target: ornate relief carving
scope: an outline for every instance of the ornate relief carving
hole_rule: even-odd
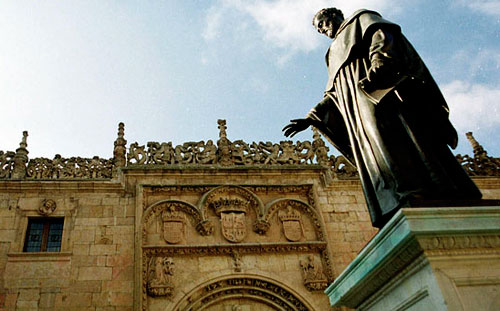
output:
[[[300,212],[294,209],[290,205],[286,209],[278,210],[278,218],[281,220],[285,237],[290,241],[296,242],[302,239],[303,235],[303,231],[304,231]]]
[[[269,304],[276,306],[279,310],[296,311],[305,311],[311,309],[295,295],[291,292],[283,287],[268,281],[251,277],[241,277],[239,278],[233,278],[214,282],[195,292],[187,295],[186,299],[178,303],[178,307],[181,303],[184,307],[184,310],[197,310],[203,307],[213,306],[218,302],[224,300],[229,296],[247,297],[249,299],[255,298],[261,301],[268,301]]]
[[[185,230],[185,219],[183,215],[173,206],[169,206],[167,209],[162,212],[163,228],[163,236],[166,242],[171,244],[175,244],[179,243],[184,240]]]
[[[218,200],[210,203],[211,207],[215,210],[216,214],[221,216],[222,235],[229,241],[234,242],[240,242],[246,237],[246,213],[250,202],[236,198],[221,198]]]
[[[314,255],[310,254],[312,255],[308,255],[306,259],[300,261],[300,266],[302,270],[304,284],[306,288],[310,291],[323,290],[328,286],[328,282],[327,278],[323,272],[322,265],[317,260]]]
[[[325,143],[321,138],[321,136],[315,127],[313,130],[313,141],[312,145],[313,151],[316,156],[317,163],[321,165],[327,165],[328,163],[328,153],[329,149],[325,144]]]
[[[291,199],[285,199],[271,202],[266,214],[263,219],[267,222],[270,222],[271,217],[278,211],[284,209],[290,208],[301,211],[305,212],[309,216],[312,221],[315,231],[318,240],[322,241],[326,238],[324,236],[322,224],[317,214],[312,207],[305,203],[297,200]]]
[[[331,169],[335,175],[339,178],[354,178],[358,176],[358,173],[356,167],[354,166],[343,156],[342,155],[338,156],[331,155],[329,158],[329,162],[331,167]]]
[[[170,228],[176,227],[178,230],[181,225],[175,223],[180,221],[181,217],[184,219],[182,228],[185,228],[185,219],[182,213],[189,215],[193,226],[199,231],[201,235],[206,235],[211,233],[213,229],[209,229],[211,225],[208,220],[204,220],[197,208],[185,202],[173,200],[165,201],[158,202],[146,208],[144,212],[142,223],[142,239],[144,244],[146,243],[148,226],[154,217],[162,217],[162,227],[166,225]],[[166,234],[164,229],[164,239],[172,239],[172,241],[178,240],[180,236],[175,237],[175,235],[180,235],[181,233],[177,231]],[[167,223],[163,223],[165,220]],[[174,244],[174,242],[168,242]],[[184,234],[183,230],[182,237]]]
[[[254,232],[259,233],[257,234],[263,235],[267,232],[270,227],[270,223],[263,219],[258,219],[254,222],[253,227]]]
[[[44,216],[48,216],[52,214],[55,210],[57,206],[55,201],[51,199],[44,199],[38,209],[38,213]]]
[[[312,143],[308,141],[300,142],[283,141],[278,144],[270,142],[253,142],[249,144],[241,140],[231,142],[227,137],[225,120],[218,120],[219,138],[216,145],[212,140],[195,142],[188,142],[174,147],[171,142],[149,142],[145,145],[139,145],[136,141],[130,145],[127,153],[123,122],[119,124],[118,138],[114,141],[113,159],[103,159],[97,156],[91,159],[86,159],[79,157],[63,158],[57,154],[54,159],[42,158],[29,159],[26,140],[28,135],[25,131],[20,146],[15,152],[10,151],[4,152],[0,150],[0,179],[12,178],[19,179],[27,178],[36,179],[59,179],[63,178],[88,179],[102,178],[109,179],[115,176],[119,167],[135,165],[183,165],[187,164],[232,166],[243,165],[305,165],[316,164],[329,166],[337,178],[356,178],[358,174],[356,168],[342,156],[328,156],[329,149],[317,131],[314,131]],[[457,159],[471,176],[500,176],[500,158],[488,156],[487,152],[474,138],[471,133],[466,133],[467,137],[474,150],[474,156],[464,155],[456,155]]]
[[[172,277],[174,273],[174,263],[172,257],[152,257],[149,262],[149,271],[147,285],[147,291],[148,295],[153,297],[162,296],[170,296],[174,290],[174,286],[172,282]]]
[[[56,154],[53,160],[45,158],[30,159],[27,168],[27,177],[31,179],[82,179],[111,178],[112,174],[113,160],[104,159],[97,157],[91,159],[78,157],[66,158],[62,158],[60,154]]]
[[[212,234],[214,230],[214,226],[211,222],[210,220],[202,220],[195,227],[199,234],[203,236],[207,236]]]
[[[9,178],[10,178],[11,172],[13,168],[15,152],[10,151],[4,152],[5,151],[0,151],[0,179]]]
[[[234,271],[237,272],[241,272],[242,270],[242,261],[240,253],[236,250],[233,249],[231,252],[231,256],[233,260]]]

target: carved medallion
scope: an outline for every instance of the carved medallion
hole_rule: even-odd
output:
[[[303,228],[301,220],[301,216],[299,212],[292,208],[293,207],[288,206],[286,210],[279,210],[278,215],[279,219],[282,221],[284,234],[286,238],[290,241],[295,242],[301,240],[303,233]]]
[[[177,244],[181,242],[184,238],[184,222],[185,220],[182,214],[173,207],[171,207],[162,213],[163,227],[163,236],[166,242],[172,244]]]
[[[222,232],[223,236],[228,240],[232,242],[241,242],[246,235],[245,214],[240,212],[222,212],[221,214]]]
[[[43,200],[42,204],[38,209],[39,214],[43,215],[44,216],[48,216],[54,212],[57,206],[55,201],[51,199],[47,199]]]

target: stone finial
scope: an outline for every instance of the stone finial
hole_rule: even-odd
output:
[[[218,129],[220,130],[219,135],[220,138],[227,138],[226,130],[227,128],[226,124],[226,120],[222,119],[220,119],[216,122],[218,122]]]
[[[486,155],[487,152],[484,149],[474,137],[472,132],[468,132],[467,131],[466,136],[473,149],[474,156],[479,156]]]
[[[27,141],[28,133],[27,131],[23,131],[23,135],[22,139],[20,143],[20,148],[22,148],[26,149],[27,145]]]
[[[27,131],[23,131],[23,135],[22,139],[20,143],[20,147],[16,150],[16,154],[14,155],[13,162],[14,162],[13,169],[11,177],[15,179],[21,179],[26,177],[26,166],[28,162],[28,150],[26,149],[27,145],[27,141],[28,133]]]
[[[217,150],[218,156],[218,163],[223,166],[228,166],[233,164],[233,161],[231,159],[231,142],[227,139],[226,128],[227,130],[226,124],[226,120],[220,119],[218,121],[218,127],[220,131],[219,135],[220,139],[217,141],[218,151]]]
[[[114,166],[113,171],[114,171],[113,175],[116,175],[116,169],[120,167],[124,167],[126,164],[126,146],[127,142],[124,138],[124,123],[120,122],[118,126],[118,136],[114,143],[114,148],[113,155],[114,157],[113,162]]]

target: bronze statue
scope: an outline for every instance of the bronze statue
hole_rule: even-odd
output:
[[[312,125],[320,130],[341,153],[358,169],[372,222],[375,227],[383,227],[399,208],[409,206],[410,202],[417,200],[481,199],[481,193],[459,164],[448,147],[456,148],[458,135],[448,119],[448,107],[440,91],[420,57],[401,32],[399,26],[384,19],[378,13],[367,10],[359,10],[345,20],[341,11],[334,8],[320,10],[312,21],[318,32],[334,39],[326,55],[329,77],[324,98],[302,119],[295,119],[283,129],[285,136],[291,137]]]

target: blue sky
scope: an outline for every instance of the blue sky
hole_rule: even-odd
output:
[[[455,152],[473,154],[464,134],[470,130],[492,156],[500,156],[499,134],[500,130],[500,0],[432,0],[302,1],[298,0],[200,1],[12,1],[0,1],[0,101],[1,105],[0,150],[15,150],[19,145],[23,130],[29,130],[28,147],[31,157],[53,157],[57,152],[64,156],[111,157],[118,123],[125,122],[125,136],[129,144],[136,141],[142,144],[152,141],[180,143],[218,138],[217,119],[227,119],[229,140],[278,142],[285,139],[280,129],[291,119],[304,116],[322,97],[327,75],[323,57],[331,40],[318,34],[311,25],[312,16],[323,7],[337,6],[348,16],[358,8],[374,9],[388,19],[401,25],[404,33],[417,49],[444,93],[451,110],[451,118],[459,133],[460,143]],[[312,131],[307,131],[296,136],[295,140],[312,140]]]

